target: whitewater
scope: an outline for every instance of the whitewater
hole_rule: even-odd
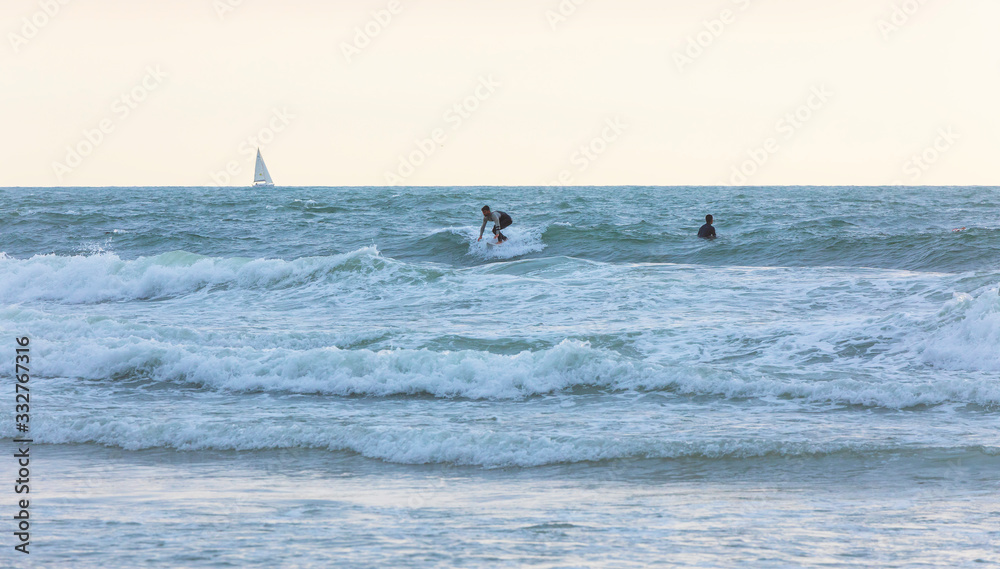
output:
[[[983,187],[577,188],[537,187],[364,188],[0,188],[0,351],[13,363],[16,337],[31,338],[37,549],[28,561],[3,553],[21,566],[584,567],[980,567],[1000,564],[1000,189]],[[483,204],[509,213],[514,220],[501,247],[477,240]],[[16,437],[13,398],[0,408],[0,437]],[[714,215],[718,240],[695,238],[706,214]],[[3,480],[16,478],[13,460],[0,460]]]

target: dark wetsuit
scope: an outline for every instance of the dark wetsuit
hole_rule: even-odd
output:
[[[482,237],[487,223],[492,220],[494,224],[492,231],[497,238],[499,242],[503,242],[508,238],[499,231],[513,224],[512,223],[512,219],[507,213],[500,211],[491,211],[490,215],[484,217],[480,232],[480,238]]]
[[[699,229],[698,234],[698,238],[716,238],[716,233],[715,229],[710,223],[706,223]]]

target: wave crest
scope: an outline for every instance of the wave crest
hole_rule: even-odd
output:
[[[150,421],[139,418],[117,418],[108,420],[43,421],[33,427],[32,435],[36,442],[51,444],[72,444],[93,443],[133,450],[164,448],[183,451],[218,450],[253,451],[307,448],[349,453],[397,464],[447,464],[488,467],[528,467],[614,460],[651,459],[740,459],[762,457],[816,457],[846,452],[869,455],[879,453],[936,449],[889,441],[865,441],[843,436],[823,441],[790,441],[779,438],[710,436],[693,440],[671,440],[667,437],[599,435],[573,436],[499,430],[464,425],[460,428],[367,426],[331,423],[317,424],[298,423],[276,424],[271,422],[223,424],[202,419],[179,421]],[[996,456],[1000,451],[996,446],[971,446],[961,450]]]
[[[160,299],[194,293],[209,288],[278,289],[307,285],[345,273],[366,274],[376,273],[386,268],[390,261],[383,257],[374,245],[343,254],[320,257],[308,257],[287,261],[279,259],[213,258],[183,251],[176,251],[124,261],[112,253],[68,257],[52,255],[38,255],[26,260],[0,256],[0,302],[13,303],[43,300],[77,304],[118,301]]]
[[[931,338],[922,344],[923,358],[925,362],[936,367],[953,370],[969,370],[995,372],[1000,371],[1000,296],[997,288],[989,288],[978,295],[958,294],[939,312],[939,324]]]

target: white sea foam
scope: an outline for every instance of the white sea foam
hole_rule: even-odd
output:
[[[191,383],[229,392],[254,391],[376,396],[427,394],[441,398],[512,400],[582,389],[605,391],[663,391],[686,395],[709,395],[733,399],[789,398],[810,403],[871,406],[897,409],[954,402],[991,406],[1000,405],[1000,385],[990,376],[940,376],[933,380],[910,378],[904,371],[882,373],[875,377],[816,380],[806,377],[779,378],[750,371],[729,370],[707,365],[667,365],[632,359],[578,340],[565,340],[550,348],[507,355],[474,350],[434,351],[427,349],[372,350],[368,349],[261,347],[244,342],[234,347],[175,334],[158,338],[124,326],[113,338],[85,339],[81,330],[69,334],[81,339],[68,343],[39,340],[37,373],[50,377],[69,377],[99,380],[146,379],[168,382]],[[118,325],[101,320],[102,332],[112,332]],[[253,343],[267,346],[266,338]],[[61,334],[47,333],[57,339]]]
[[[29,304],[0,317],[0,330],[30,330],[39,338],[40,374],[101,380],[131,378],[198,384],[224,391],[265,391],[377,396],[424,394],[445,398],[516,399],[577,389],[661,391],[739,399],[785,398],[809,402],[901,408],[957,402],[991,406],[1000,405],[1000,385],[990,373],[999,369],[1000,309],[995,287],[954,299],[937,313],[934,288],[942,277],[862,271],[856,277],[825,269],[716,269],[682,266],[631,266],[547,259],[498,264],[509,284],[503,294],[488,298],[479,271],[457,270],[440,279],[415,265],[383,258],[373,246],[342,255],[296,259],[219,259],[178,252],[128,261],[113,255],[66,257],[0,258],[0,302]],[[205,290],[219,294],[179,306],[145,305],[165,323],[152,327],[134,322],[131,302],[97,319],[28,315],[33,299],[80,303],[167,297]],[[533,347],[516,354],[492,353],[482,348],[446,350],[438,340],[456,330],[457,343],[506,339],[508,316],[488,314],[496,310],[516,315],[515,340]],[[229,289],[264,290],[251,327],[229,331],[218,322],[231,322],[231,311],[246,296],[222,294]],[[345,302],[315,303],[315,297],[297,298],[288,289],[314,285],[326,290],[350,286]],[[337,348],[333,338],[372,329],[376,349]],[[391,320],[334,330],[337,317],[368,318],[368,311],[398,315]],[[272,300],[298,307],[291,320],[262,328],[256,323],[273,321],[283,313],[265,305]],[[300,329],[285,328],[315,316],[316,323]],[[708,290],[700,284],[707,278],[719,286]],[[409,349],[392,348],[396,337]],[[579,340],[591,334],[603,343]],[[619,311],[621,316],[610,318],[602,311]],[[383,287],[387,278],[403,286]],[[741,292],[751,282],[753,295]]]
[[[500,245],[490,243],[495,242],[488,226],[482,241],[477,241],[478,235],[478,228],[470,228],[462,232],[468,236],[470,241],[469,250],[470,255],[478,258],[492,260],[509,259],[532,253],[540,252],[546,248],[542,240],[545,227],[528,227],[510,226],[502,231],[509,240]]]
[[[914,449],[905,442],[860,440],[845,435],[822,441],[787,441],[777,437],[705,437],[689,440],[668,437],[622,436],[611,433],[605,436],[572,436],[490,429],[468,425],[452,428],[433,426],[418,428],[261,421],[220,422],[185,415],[170,421],[151,421],[146,418],[75,419],[68,421],[39,420],[32,428],[32,437],[36,442],[50,444],[93,443],[133,450],[164,448],[182,450],[228,450],[249,451],[296,448],[308,448],[351,452],[370,458],[404,464],[444,463],[491,467],[524,467],[621,459],[738,458],[773,456],[789,457],[820,456],[841,452],[864,454]],[[995,447],[978,447],[979,452],[995,454],[1000,450]]]
[[[359,263],[359,270],[377,270],[377,263],[383,261],[376,247],[370,246],[340,255],[302,258],[291,261],[276,259],[214,258],[179,251],[124,261],[112,252],[81,256],[38,255],[26,260],[0,257],[0,302],[11,303],[45,300],[73,303],[90,303],[122,300],[145,299],[186,294],[211,286],[224,286],[240,288],[278,288],[309,283],[353,263]]]
[[[977,295],[959,294],[941,310],[938,316],[942,323],[921,346],[924,361],[931,365],[946,369],[959,370],[1000,371],[1000,298],[997,287],[984,290]]]
[[[343,395],[356,394],[378,396],[425,393],[440,397],[463,397],[479,399],[516,399],[587,385],[615,388],[634,384],[644,373],[622,358],[580,342],[567,340],[550,349],[509,355],[500,355],[477,351],[436,352],[428,350],[342,350],[334,347],[303,350],[235,348],[211,348],[193,345],[178,345],[133,337],[109,344],[80,343],[76,346],[42,348],[38,373],[57,376],[103,379],[114,377],[144,377],[162,381],[188,382],[231,391],[278,391]]]

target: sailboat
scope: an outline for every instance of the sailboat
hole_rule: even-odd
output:
[[[257,150],[254,180],[253,186],[275,186],[270,176],[259,149]]]

